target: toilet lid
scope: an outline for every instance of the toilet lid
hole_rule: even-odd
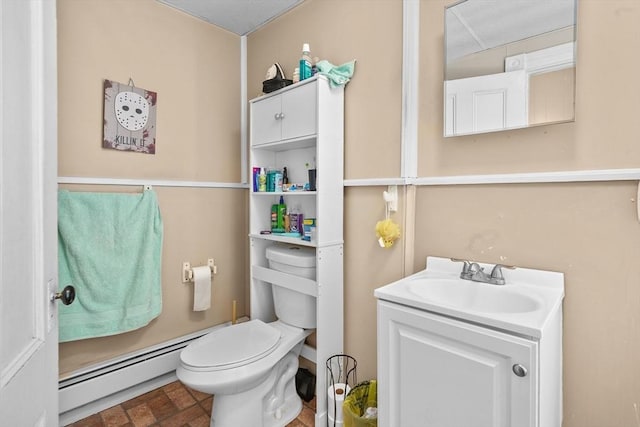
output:
[[[252,320],[247,322],[220,329],[205,335],[186,347],[181,353],[181,360],[184,364],[196,369],[227,369],[246,364],[265,356],[276,348],[281,336],[281,332],[259,320]]]

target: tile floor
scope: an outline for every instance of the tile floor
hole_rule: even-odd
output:
[[[69,425],[75,427],[141,427],[145,426],[164,427],[209,427],[213,396],[196,391],[185,386],[178,380],[165,386],[152,391]],[[298,418],[287,425],[287,427],[313,427],[315,415],[315,399],[310,402],[303,402],[303,408]]]

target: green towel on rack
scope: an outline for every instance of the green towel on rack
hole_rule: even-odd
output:
[[[136,194],[127,194],[72,192],[61,190],[58,194],[58,227],[59,289],[71,284],[76,289],[76,301],[67,306],[59,305],[59,341],[63,342],[95,337],[112,335],[143,327],[160,314],[162,307],[161,284],[161,258],[163,234],[162,222],[155,192],[149,190]]]

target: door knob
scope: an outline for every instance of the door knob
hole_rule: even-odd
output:
[[[51,300],[52,302],[58,299],[65,305],[72,304],[75,299],[76,294],[74,286],[68,285],[60,292],[51,295]]]
[[[528,372],[526,368],[520,364],[514,364],[512,368],[513,371],[515,375],[519,377],[523,377],[527,375]]]

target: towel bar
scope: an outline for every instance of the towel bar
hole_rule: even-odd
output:
[[[190,262],[183,262],[182,275],[182,283],[193,282],[193,271]],[[214,259],[210,257],[207,261],[207,264],[211,270],[212,274],[213,275],[217,274],[217,267],[214,263]]]

